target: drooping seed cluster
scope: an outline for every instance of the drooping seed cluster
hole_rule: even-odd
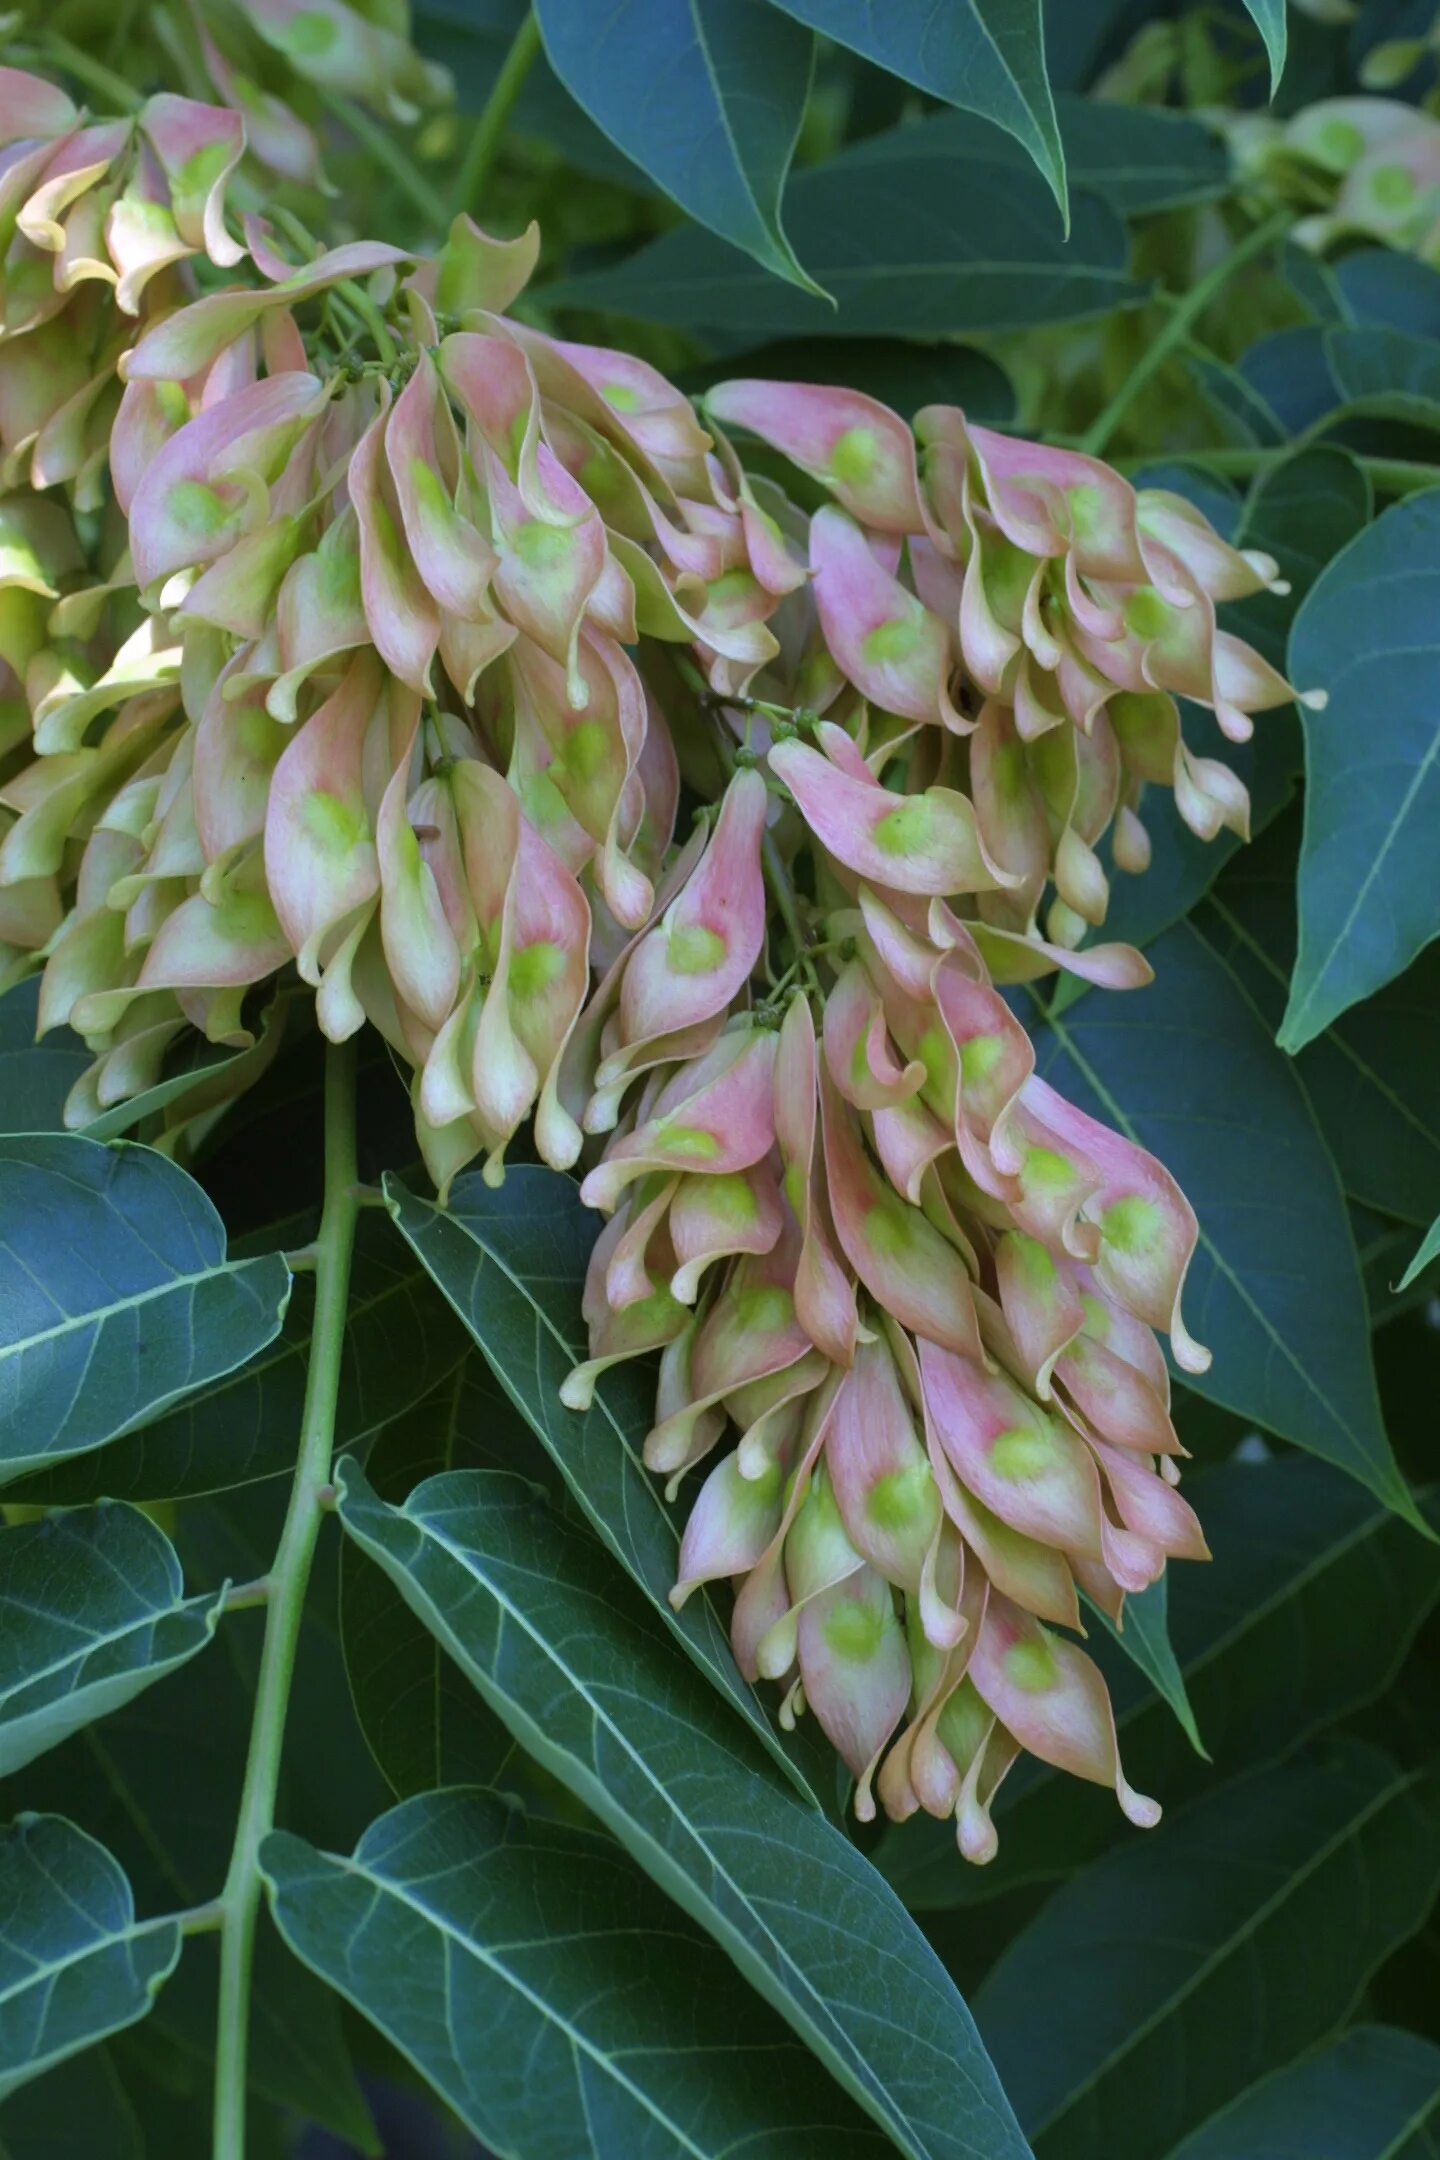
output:
[[[737,381],[710,393],[706,418],[647,363],[545,334],[508,314],[535,264],[538,235],[497,242],[463,217],[431,260],[360,242],[298,260],[260,219],[246,220],[243,283],[188,294],[182,252],[240,271],[222,188],[242,148],[231,116],[186,110],[183,159],[147,106],[97,177],[27,208],[77,126],[39,85],[23,108],[54,119],[16,196],[53,280],[90,189],[164,183],[176,243],[139,286],[108,256],[101,434],[71,470],[14,466],[0,518],[11,696],[0,778],[0,924],[14,974],[42,964],[41,1026],[70,1023],[94,1054],[67,1113],[77,1126],[153,1082],[181,1031],[248,1044],[264,985],[294,969],[332,1040],[373,1022],[411,1072],[417,1136],[441,1192],[477,1156],[495,1180],[521,1127],[605,1216],[585,1295],[591,1355],[565,1389],[577,1407],[615,1359],[660,1353],[651,1463],[674,1487],[712,1456],[690,1506],[675,1597],[728,1578],[741,1667],[785,1686],[784,1717],[808,1703],[856,1777],[858,1809],[955,1814],[964,1852],[989,1857],[993,1790],[1020,1748],[1115,1788],[1137,1822],[1157,1812],[1124,1784],[1103,1680],[1074,1641],[1082,1594],[1108,1615],[1205,1542],[1178,1485],[1161,1329],[1188,1370],[1206,1361],[1179,1318],[1195,1218],[1162,1167],[1047,1086],[1002,986],[1064,967],[1110,988],[1149,979],[1138,953],[1081,940],[1105,915],[1104,835],[1118,867],[1143,866],[1142,786],[1168,783],[1197,832],[1245,826],[1240,782],[1183,745],[1177,697],[1208,703],[1232,738],[1290,689],[1216,620],[1216,604],[1274,581],[1274,563],[1230,549],[1179,497],[1135,490],[1100,462],[991,434],[938,407],[911,428],[870,398],[813,387]],[[811,516],[747,464],[725,426],[768,443],[832,498]],[[31,368],[23,325],[0,340],[0,405]],[[84,551],[70,512],[103,490]]]

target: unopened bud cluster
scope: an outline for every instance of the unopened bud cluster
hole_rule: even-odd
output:
[[[1063,968],[1115,989],[1149,979],[1138,953],[1082,939],[1106,915],[1107,868],[1145,865],[1142,788],[1168,785],[1197,833],[1246,826],[1245,791],[1228,768],[1185,747],[1178,699],[1207,704],[1234,740],[1290,687],[1217,621],[1217,604],[1275,582],[1273,562],[1229,548],[1183,499],[1132,487],[1099,461],[998,436],[934,407],[915,424],[845,390],[740,381],[711,392],[705,417],[643,361],[549,336],[509,314],[535,263],[537,234],[500,243],[463,218],[433,260],[362,242],[307,257],[253,217],[237,239],[224,190],[245,146],[234,114],[161,97],[125,123],[90,123],[42,82],[0,74],[11,243],[0,354],[0,616],[7,687],[0,771],[0,932],[12,976],[41,965],[41,1027],[69,1023],[94,1053],[68,1111],[77,1126],[152,1083],[182,1030],[248,1044],[267,983],[299,976],[331,1040],[375,1024],[411,1073],[418,1140],[441,1192],[477,1156],[493,1181],[522,1126],[605,1217],[586,1291],[591,1356],[564,1391],[577,1409],[614,1360],[659,1352],[658,1409],[646,1460],[689,1498],[677,1597],[728,1580],[740,1666],[782,1686],[784,1719],[809,1706],[856,1777],[858,1812],[953,1814],[967,1855],[989,1857],[993,1791],[1020,1749],[1114,1788],[1136,1822],[1158,1811],[1124,1783],[1104,1681],[1077,1643],[1081,1594],[1109,1617],[1205,1540],[1182,1498],[1160,1330],[1186,1370],[1207,1362],[1179,1317],[1196,1221],[1164,1168],[1048,1086],[1001,986]],[[735,445],[758,436],[829,496],[809,517]],[[191,254],[238,280],[196,291]]]

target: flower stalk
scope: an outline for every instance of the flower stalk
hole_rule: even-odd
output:
[[[285,1523],[268,1583],[267,1619],[245,1777],[231,1861],[223,1890],[213,2160],[245,2160],[248,2044],[255,1937],[262,1889],[258,1852],[273,1823],[287,1713],[307,1589],[330,1477],[350,1275],[358,1208],[355,1130],[355,1058],[353,1041],[327,1048],[325,1088],[325,1193],[317,1245],[315,1313],[299,1448]]]

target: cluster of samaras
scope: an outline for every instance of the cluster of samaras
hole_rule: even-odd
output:
[[[42,962],[41,1023],[77,1029],[95,1059],[70,1105],[77,1125],[151,1084],[181,1030],[248,1043],[265,982],[294,968],[333,1040],[373,1022],[411,1070],[418,1137],[439,1186],[479,1154],[493,1179],[521,1126],[606,1215],[586,1294],[592,1357],[566,1388],[578,1406],[608,1362],[660,1351],[659,1405],[646,1456],[675,1482],[728,1440],[691,1506],[676,1594],[730,1577],[738,1660],[809,1705],[858,1779],[857,1807],[953,1814],[972,1858],[994,1850],[988,1802],[1019,1749],[1115,1787],[1136,1821],[1157,1812],[1124,1785],[1104,1682],[1074,1641],[1080,1592],[1107,1614],[1205,1543],[1178,1486],[1161,1328],[1188,1369],[1205,1362],[1178,1315],[1195,1218],[1158,1163],[1063,1100],[1035,1071],[1030,1039],[997,989],[1063,967],[1115,988],[1147,979],[1135,952],[1081,941],[1106,913],[1105,836],[1117,867],[1144,868],[1143,786],[1168,784],[1194,830],[1245,829],[1246,793],[1228,767],[1186,749],[1177,698],[1207,704],[1234,740],[1290,688],[1216,619],[1216,604],[1274,583],[1274,563],[1230,548],[1180,497],[1136,490],[1099,461],[999,436],[934,407],[912,429],[873,399],[836,389],[736,381],[710,394],[705,421],[654,368],[621,353],[559,341],[507,315],[535,263],[536,234],[497,243],[463,218],[433,260],[362,242],[297,262],[255,218],[233,239],[223,190],[243,148],[233,115],[159,98],[89,165],[69,101],[0,83],[16,269],[0,344],[5,715],[0,772],[0,932],[15,974]],[[770,444],[828,498],[813,516],[747,467],[723,425]],[[143,182],[170,222],[154,275],[139,278],[116,204]],[[50,327],[83,306],[94,315],[77,388],[51,359]],[[246,280],[194,298],[182,260],[195,252]],[[83,554],[73,516],[106,496],[119,513]],[[677,840],[683,789],[701,813]]]

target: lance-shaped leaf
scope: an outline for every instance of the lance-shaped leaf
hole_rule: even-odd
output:
[[[1281,1036],[1282,1047],[1295,1052],[1322,1032],[1337,1015],[1391,981],[1440,930],[1440,907],[1433,865],[1433,837],[1440,814],[1440,646],[1433,629],[1440,607],[1440,490],[1393,506],[1329,565],[1300,610],[1292,632],[1289,664],[1297,684],[1322,688],[1329,696],[1324,710],[1305,712],[1307,788],[1299,881],[1299,951]]]
[[[1440,1253],[1440,1218],[1436,1219],[1428,1231],[1407,1267],[1398,1287],[1402,1290],[1409,1288],[1423,1271]]]
[[[863,0],[776,0],[785,12],[931,95],[995,123],[1023,145],[1047,179],[1063,213],[1067,209],[1065,155],[1045,65],[1045,35],[1041,0],[960,0],[940,16],[931,0],[892,0],[881,10]]]
[[[1126,1597],[1122,1626],[1118,1626],[1098,1607],[1092,1607],[1099,1620],[1171,1710],[1197,1753],[1208,1758],[1189,1699],[1184,1676],[1171,1645],[1168,1623],[1168,1573],[1163,1574],[1144,1591]]]
[[[1413,1521],[1418,1519],[1386,1436],[1374,1379],[1365,1299],[1339,1182],[1303,1090],[1235,980],[1197,931],[1182,923],[1155,946],[1155,984],[1123,1000],[1087,1001],[1036,1033],[1037,1068],[1068,1100],[1143,1145],[1152,1141],[1196,1209],[1201,1232],[1186,1286],[1188,1321],[1215,1353],[1209,1371],[1185,1376],[1196,1391],[1340,1466]]]
[[[903,2151],[915,2157],[1024,2152],[961,2001],[917,1932],[845,1836],[798,1802],[725,1710],[676,1658],[642,1601],[619,1585],[594,1544],[518,1481],[481,1472],[427,1480],[400,1511],[383,1507],[348,1464],[341,1470],[343,1525],[390,1574],[526,1748],[584,1799],[662,1887],[699,1920]],[[907,2003],[902,2032],[873,1986],[877,1961],[886,1963]]]
[[[1321,2152],[1330,2160],[1427,2160],[1436,2150],[1440,2116],[1440,2047],[1420,2034],[1391,2027],[1364,2024],[1341,2034],[1313,2053],[1261,2079],[1176,2147],[1169,2160],[1293,2160],[1314,2160]]]
[[[91,1509],[53,1515],[0,1530],[0,1776],[8,1776],[73,1732],[118,1707],[208,1644],[220,1615],[224,1592],[185,1598],[181,1564],[165,1534],[139,1510],[122,1503],[106,1503]]]
[[[884,2145],[793,2043],[776,2047],[762,2008],[710,1947],[610,1841],[585,1830],[525,1819],[487,1792],[461,1789],[415,1797],[369,1827],[352,1857],[334,1858],[283,1832],[267,1839],[261,1854],[276,1919],[291,1949],[384,2032],[486,2145],[510,2153],[643,2154],[651,2160],[718,2160],[758,2137],[775,2160],[802,2160],[821,2146],[853,2160],[877,2160]]]
[[[400,1230],[478,1342],[507,1393],[550,1453],[587,1516],[712,1681],[731,1701],[807,1797],[816,1797],[811,1774],[801,1767],[734,1666],[727,1627],[709,1598],[697,1593],[675,1614],[668,1599],[679,1574],[680,1527],[643,1464],[643,1442],[654,1421],[653,1378],[642,1366],[626,1361],[599,1378],[589,1409],[580,1414],[563,1408],[560,1389],[588,1349],[581,1308],[586,1268],[599,1220],[581,1205],[575,1184],[562,1174],[526,1166],[513,1169],[497,1191],[473,1174],[457,1178],[444,1211],[407,1191],[393,1176],[386,1179],[387,1203]]]
[[[1246,8],[1261,36],[1269,63],[1271,95],[1278,89],[1285,64],[1287,49],[1287,24],[1285,0],[1245,0]]]
[[[110,1148],[76,1136],[34,1136],[0,1142],[0,1474],[10,1477],[120,1437],[194,1390],[227,1374],[275,1338],[284,1318],[292,1277],[280,1254],[227,1263],[222,1220],[200,1188],[166,1158],[123,1142]]]
[[[1356,1741],[1219,1789],[1143,1841],[1123,1846],[1061,1888],[1005,1952],[976,1997],[979,2021],[1022,2120],[1041,2151],[1092,2160],[1123,2150],[1129,2160],[1159,2160],[1199,2114],[1222,2105],[1256,2076],[1321,2037],[1343,2019],[1374,1968],[1419,1925],[1440,1880],[1436,1784],[1399,1770],[1383,1753]]]
[[[570,93],[613,141],[697,220],[750,254],[770,272],[817,291],[784,236],[780,199],[809,97],[814,39],[759,0],[687,0],[679,7],[658,9],[640,0],[620,0],[599,26],[585,0],[542,0],[536,10],[550,63]]]
[[[313,1277],[302,1273],[275,1339],[245,1363],[217,1377],[137,1431],[100,1449],[37,1470],[9,1490],[12,1501],[67,1506],[105,1496],[142,1502],[200,1496],[257,1482],[293,1469],[309,1359],[314,1295]],[[361,1447],[406,1413],[452,1372],[469,1350],[469,1336],[384,1219],[365,1213],[357,1230],[336,1420],[336,1448]],[[245,1253],[280,1243],[303,1245],[315,1230],[311,1217],[243,1242]]]
[[[138,1922],[130,1883],[110,1853],[73,1824],[54,1815],[25,1815],[0,1833],[0,2099],[63,2059],[142,2018],[178,1960],[182,1936],[177,1921]]]

